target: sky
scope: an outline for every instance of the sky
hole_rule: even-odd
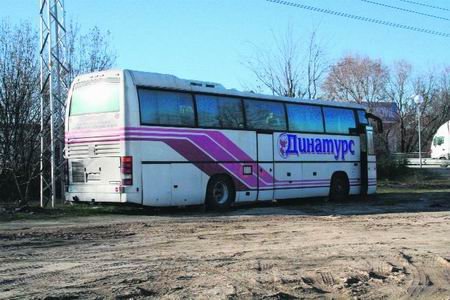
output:
[[[411,63],[417,71],[426,71],[445,65],[450,66],[450,37],[444,37],[384,26],[272,3],[262,0],[65,0],[67,18],[80,24],[83,32],[94,26],[111,33],[111,45],[118,56],[115,67],[170,74],[183,78],[218,82],[229,88],[243,89],[255,84],[255,79],[243,62],[254,54],[254,47],[267,48],[273,46],[274,37],[284,34],[290,25],[302,45],[306,43],[311,32],[315,29],[320,40],[324,43],[328,61],[332,62],[347,54],[367,55],[373,58],[381,59],[388,64],[403,59]],[[414,0],[417,2],[441,7],[447,10],[426,7],[400,0],[372,0],[372,1],[449,19],[444,20],[396,10],[360,0],[289,0],[291,2],[412,26],[443,32],[450,33],[450,0]],[[0,20],[6,19],[14,23],[29,21],[39,29],[39,0],[1,0]]]

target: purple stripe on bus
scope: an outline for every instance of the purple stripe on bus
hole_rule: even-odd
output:
[[[176,151],[189,161],[193,161],[196,166],[200,165],[198,162],[208,162],[214,161],[200,149],[188,140],[178,139],[169,139],[151,138],[147,137],[145,138],[128,138],[125,140],[150,140],[161,141],[167,144]],[[239,186],[243,184],[238,180],[240,179],[245,182],[248,187],[257,187],[256,178],[252,176],[246,176],[242,175],[241,165],[237,163],[233,163],[229,164],[224,163],[223,165],[226,165],[226,169],[220,164],[208,164],[219,166],[221,172],[217,173],[224,173],[232,175],[236,182],[239,182]],[[214,175],[214,173],[205,172],[210,176]],[[204,168],[211,168],[210,166],[206,167],[202,166]]]
[[[196,132],[196,135],[188,135],[182,136],[169,132],[170,133],[150,132],[135,132],[132,134],[126,134],[124,138],[130,138],[139,136],[148,137],[146,136],[153,137],[157,136],[164,138],[168,137],[179,138],[185,138],[189,139],[193,141],[200,146],[210,154],[217,160],[222,161],[247,160],[240,157],[235,154],[229,154],[230,150],[226,148],[222,145],[218,144],[218,141],[213,139],[209,136],[205,136],[203,132]],[[81,139],[90,139],[90,137],[84,137]],[[74,142],[69,137],[69,143]],[[249,156],[248,160],[252,160]],[[118,138],[123,138],[123,135]],[[226,151],[221,147],[227,149]]]
[[[241,156],[240,159],[243,160],[251,160],[251,157],[249,156],[224,134],[215,130],[200,130],[186,129],[166,128],[158,127],[156,128],[145,128],[144,131],[172,132],[185,133],[192,133],[196,134],[200,133],[205,134],[211,136],[214,140],[219,141],[219,143],[232,153],[236,153],[237,157]],[[126,127],[125,130],[128,131],[141,131],[143,127]]]
[[[226,167],[232,173],[242,179],[250,186],[256,187],[256,179],[254,175],[242,175],[241,164],[239,161],[247,160],[252,161],[254,160],[222,133],[215,131],[176,129],[157,128],[128,127],[112,131],[107,131],[101,130],[105,133],[116,133],[120,136],[108,135],[94,135],[86,136],[86,132],[93,132],[98,133],[98,130],[92,130],[80,131],[77,133],[67,133],[68,138],[65,138],[69,144],[76,143],[96,142],[100,141],[104,142],[130,140],[133,141],[162,141],[171,146],[175,150],[181,154],[189,161],[204,161],[208,162],[213,161],[236,161],[236,163],[227,163]],[[273,186],[273,178],[268,172],[264,172],[260,178],[259,183],[260,186]],[[283,182],[295,183],[300,182],[312,184],[322,182],[328,182],[328,180],[319,180],[275,180],[277,184]],[[98,137],[116,137],[116,139],[103,139],[99,140]],[[182,138],[186,138],[197,144],[195,145]],[[213,159],[209,158],[203,151],[209,154]],[[186,152],[182,148],[191,150]],[[185,145],[180,148],[178,144]],[[351,181],[360,179],[349,179]],[[196,147],[201,147],[201,151]],[[248,177],[243,179],[242,176]],[[191,145],[188,147],[184,146]]]
[[[168,138],[186,138],[192,141],[203,149],[207,153],[215,159],[213,160],[222,161],[235,161],[241,159],[235,155],[231,156],[229,153],[219,146],[215,140],[210,137],[197,133],[204,133],[199,131],[195,131],[196,135],[186,135],[182,136],[171,133],[160,133],[158,130],[157,132],[147,133],[142,132],[134,133],[130,136],[126,135],[125,140],[154,140],[154,137],[159,137],[164,141]],[[267,184],[264,182],[269,182],[273,181],[272,176],[264,174],[260,181],[260,187]],[[230,166],[234,174],[240,175],[241,171],[240,166]],[[247,178],[246,183],[250,186],[256,186],[256,182],[248,182],[253,178]],[[172,130],[167,132],[173,132]]]
[[[172,140],[168,139],[163,141],[172,148],[185,158],[190,161],[195,161],[194,165],[201,170],[210,176],[217,174],[230,174],[232,177],[237,191],[249,189],[233,175],[236,175],[226,171],[220,164],[200,163],[196,163],[199,161],[204,161],[206,162],[211,160],[208,156],[201,151],[195,146],[187,140]]]
[[[134,141],[161,141],[164,139],[146,138],[136,138],[129,136],[131,137],[122,137],[114,139],[98,139],[87,141],[69,141],[69,144],[85,143],[94,142],[102,142],[121,141],[129,140]],[[369,180],[376,180],[376,178],[369,178]],[[178,137],[182,138],[181,136],[177,135],[172,137]],[[359,180],[359,178],[354,178],[356,179],[349,179],[352,180]],[[90,139],[87,137],[83,139]],[[293,181],[291,180],[284,180],[287,181]],[[307,161],[302,161],[305,162],[309,162]],[[150,135],[148,136],[152,136],[154,135]],[[168,135],[164,135],[162,136],[166,136]]]
[[[114,130],[107,131],[107,133],[121,133],[125,130],[127,137],[129,132],[130,135],[141,134],[138,132],[147,133],[161,133],[165,134],[169,133],[194,134],[204,134],[209,136],[215,141],[216,141],[226,149],[237,158],[244,161],[253,159],[248,155],[227,137],[222,133],[217,131],[209,130],[197,130],[187,129],[165,128],[158,127],[154,128],[136,127],[126,127],[124,128],[118,128]],[[79,136],[83,134],[83,131],[78,131],[75,133],[67,133],[69,138]]]
[[[127,140],[133,140],[154,141],[163,141],[163,139],[149,138],[135,138],[129,137],[131,138],[122,138],[118,140],[122,141]],[[86,141],[84,142],[104,142],[119,141],[115,139],[114,140],[108,139],[107,139],[102,139],[104,140]],[[276,182],[280,182],[284,181],[289,182],[296,182],[297,180],[280,180],[276,180]],[[204,159],[207,161],[214,161],[207,157]],[[376,179],[374,178],[370,178],[369,181],[371,180],[376,181]],[[353,179],[350,179],[350,181],[355,180],[360,180],[357,178]],[[272,180],[271,177],[267,180],[271,181]],[[320,181],[318,180],[310,180],[313,181]],[[247,163],[243,163],[247,165],[249,164]],[[297,181],[305,181],[303,180],[299,180]],[[237,162],[235,163],[239,163],[241,162]]]
[[[232,141],[222,133],[216,131],[196,130],[190,130],[168,129],[161,128],[150,130],[146,130],[145,129],[146,133],[132,132],[142,130],[139,128],[127,128],[127,133],[126,134],[128,137],[128,131],[131,131],[130,135],[135,135],[139,134],[164,135],[176,133],[183,133],[181,134],[190,133],[186,137],[197,141],[203,144],[207,144],[211,147],[215,147],[215,150],[222,151],[222,155],[224,155],[229,158],[230,156],[226,151],[229,152],[236,160],[245,161],[253,161],[253,159]],[[220,148],[219,145],[224,149],[216,149]],[[217,159],[220,160],[225,160],[224,156],[223,159]]]
[[[84,139],[88,138],[89,139],[96,138],[115,137],[125,136],[125,131],[120,131],[122,132],[112,132],[108,134],[104,134],[88,135],[84,134],[79,136],[73,136],[66,134],[65,136],[65,140],[68,141],[75,139]]]

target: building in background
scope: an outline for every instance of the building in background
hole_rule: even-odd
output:
[[[378,137],[379,139],[377,147],[378,151],[384,152],[388,152],[392,153],[399,152],[399,146],[400,142],[399,137],[399,126],[398,126],[400,119],[397,105],[393,102],[375,102],[370,104],[371,107],[370,110],[373,114],[381,118],[383,125],[383,131],[382,135]],[[363,103],[364,106],[368,107],[368,103]]]

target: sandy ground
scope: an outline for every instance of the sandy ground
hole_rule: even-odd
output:
[[[328,203],[321,200],[314,200],[240,207],[224,214],[205,213],[192,209],[148,212],[137,215],[112,215],[40,221],[33,220],[0,223],[0,298],[71,299],[209,298],[214,299],[239,298],[278,299],[312,298],[405,298],[450,299],[450,190],[424,193],[399,194],[386,192],[370,202],[355,200],[343,203]]]

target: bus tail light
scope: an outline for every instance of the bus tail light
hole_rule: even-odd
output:
[[[132,156],[122,156],[120,162],[120,169],[121,173],[122,185],[131,185],[133,184],[133,180],[132,176],[133,172],[133,161]]]

